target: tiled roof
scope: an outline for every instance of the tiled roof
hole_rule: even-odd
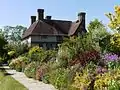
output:
[[[70,21],[55,20],[49,20],[43,19],[45,20],[40,20],[35,22],[27,29],[23,35],[23,39],[31,35],[67,35],[65,36],[73,35],[81,24],[81,21],[74,22]]]

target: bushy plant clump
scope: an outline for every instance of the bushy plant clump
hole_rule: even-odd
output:
[[[23,71],[24,70],[26,65],[27,65],[28,61],[28,58],[24,56],[25,57],[22,56],[17,57],[19,58],[12,59],[12,60],[9,65],[11,69],[14,69],[18,71]]]
[[[30,78],[34,78],[35,80],[36,76],[36,69],[37,67],[35,62],[31,62],[31,63],[27,65],[24,71],[25,75]]]
[[[23,44],[20,42],[13,42],[8,44],[7,44],[5,48],[9,51],[8,52],[9,58],[8,59],[16,58],[25,53],[28,52],[29,48],[27,45],[28,44]]]
[[[48,71],[48,67],[49,68],[47,64],[43,64],[43,65],[38,66],[36,70],[36,79],[38,80],[42,80],[44,76]]]
[[[107,53],[101,56],[101,61],[97,63],[99,64],[92,63],[91,65],[91,63],[87,64],[88,65],[83,68],[83,69],[76,73],[76,76],[74,78],[74,83],[71,85],[75,88],[81,90],[107,90],[105,89],[110,90],[119,90],[120,88],[120,79],[119,81],[120,75],[119,77],[120,71],[120,60],[119,56],[113,53]]]
[[[28,53],[28,56],[32,62],[33,61],[39,62],[39,64],[43,62],[45,62],[49,61],[49,60],[54,58],[56,55],[56,51],[54,50],[45,50],[41,48],[39,46],[35,46],[31,48]]]
[[[56,88],[60,90],[67,89],[67,88],[69,84],[68,81],[69,83],[69,70],[67,69],[61,68],[57,68],[59,69],[56,69],[46,74],[43,78],[43,81],[47,76],[48,78],[47,77],[48,81],[48,82],[55,86]]]
[[[78,61],[78,63],[82,63],[82,64],[92,59],[97,59],[97,58],[99,55],[99,48],[97,48],[98,46],[94,44],[92,40],[91,35],[90,33],[86,33],[88,34],[84,34],[83,36],[76,37],[72,37],[68,40],[67,40],[60,45],[58,52],[58,56],[57,56],[56,60],[61,63],[63,67],[70,66],[68,65],[72,63],[72,65],[76,64]],[[76,58],[79,60],[74,60]],[[85,56],[88,55],[88,57]]]

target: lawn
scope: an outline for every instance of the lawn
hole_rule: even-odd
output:
[[[27,88],[26,88],[21,84],[10,76],[10,75],[6,73],[4,69],[0,69],[0,90],[27,90]]]

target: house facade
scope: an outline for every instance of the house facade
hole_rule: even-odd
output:
[[[79,13],[78,16],[78,20],[74,21],[76,22],[61,20],[53,20],[51,16],[46,16],[46,18],[44,18],[44,9],[38,9],[37,11],[38,15],[38,19],[36,21],[36,16],[31,16],[31,24],[29,28],[24,32],[22,39],[23,39],[23,43],[28,43],[29,46],[38,45],[41,47],[46,48],[44,49],[49,49],[57,47],[57,44],[62,42],[65,37],[73,36],[76,35],[80,35],[82,33],[87,32],[85,28],[85,13],[83,12]]]

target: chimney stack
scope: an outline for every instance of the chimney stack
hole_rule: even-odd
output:
[[[51,20],[52,16],[46,16],[47,21],[48,20]]]
[[[31,24],[33,24],[36,20],[36,16],[31,16]]]
[[[78,14],[78,20],[80,21],[81,20],[85,20],[85,17],[86,13],[85,12],[81,12],[79,13]]]
[[[82,27],[85,31],[86,33],[85,24],[86,24],[85,21],[85,17],[86,13],[85,12],[81,12],[79,13],[78,14],[78,20],[82,22]]]
[[[38,15],[38,20],[43,20],[44,18],[44,9],[37,9]]]

